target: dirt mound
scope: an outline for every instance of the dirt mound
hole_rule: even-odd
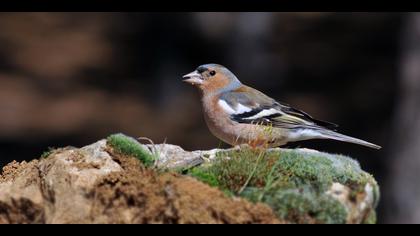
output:
[[[44,220],[44,215],[41,192],[39,191],[41,183],[37,167],[38,161],[35,160],[28,163],[24,161],[20,163],[13,161],[3,168],[2,175],[0,175],[0,223],[42,223]],[[14,199],[14,193],[16,193],[19,192],[19,197]]]
[[[228,197],[222,192],[192,178],[172,173],[159,173],[142,165],[137,159],[115,153],[106,145],[107,141],[103,140],[80,149],[70,148],[55,151],[46,158],[26,163],[13,162],[4,167],[0,180],[0,223],[281,223],[269,207],[262,204],[254,204],[242,199]]]
[[[241,199],[231,199],[218,190],[191,178],[172,173],[158,174],[154,171],[143,168],[138,161],[132,158],[117,155],[113,158],[122,165],[124,171],[112,173],[97,181],[93,194],[95,199],[95,204],[92,210],[94,215],[101,216],[95,219],[96,222],[107,222],[110,218],[113,222],[148,223],[279,223],[270,208],[261,204],[253,204]]]

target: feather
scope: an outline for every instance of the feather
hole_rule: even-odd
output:
[[[232,120],[241,123],[258,124],[288,129],[309,128],[324,128],[333,130],[338,126],[332,123],[316,119],[302,111],[283,103],[278,102],[257,90],[244,85],[235,90],[223,93],[220,97],[221,105],[230,116]]]

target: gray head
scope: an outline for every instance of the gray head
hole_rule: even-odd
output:
[[[194,71],[188,74],[183,76],[185,82],[189,83],[199,88],[204,92],[211,93],[219,93],[236,89],[241,86],[241,83],[233,73],[225,67],[221,65],[217,64],[205,64],[200,66]]]

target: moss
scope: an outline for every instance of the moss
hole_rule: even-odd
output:
[[[210,172],[202,168],[196,167],[194,168],[193,168],[188,172],[190,176],[191,176],[211,186],[215,187],[219,186],[219,183],[216,175],[212,172]]]
[[[57,148],[49,147],[48,146],[48,150],[43,152],[40,157],[41,159],[46,158],[52,154],[56,149]]]
[[[312,185],[320,190],[325,190],[334,182],[338,182],[345,185],[357,187],[364,186],[368,182],[372,182],[373,178],[368,174],[362,171],[358,163],[350,158],[339,155],[314,153],[292,150],[288,150],[264,152],[263,150],[251,150],[246,148],[229,152],[224,152],[218,153],[218,158],[208,170],[217,176],[221,185],[230,189],[238,190],[245,182],[255,168],[254,174],[249,182],[249,186],[264,187],[268,184],[278,187],[294,187],[302,185]]]
[[[153,165],[156,158],[155,156],[151,154],[147,151],[134,139],[123,134],[112,134],[114,135],[110,135],[107,139],[107,144],[111,146],[114,150],[120,153],[125,155],[132,156],[138,159],[146,166],[151,166]]]
[[[238,192],[246,184],[253,186],[263,187],[265,184],[265,177],[268,173],[269,169],[268,166],[269,162],[261,160],[265,156],[261,156],[257,151],[246,149],[242,149],[244,150],[240,150],[228,153],[218,153],[218,156],[214,164],[210,166],[207,170],[217,177],[219,183],[222,188],[227,188],[234,192]],[[229,155],[229,159],[223,158],[223,155]],[[252,177],[247,184],[247,181],[252,173]]]
[[[297,189],[279,190],[275,191],[271,194],[267,194],[263,201],[272,207],[276,211],[277,215],[285,219],[300,223],[309,223],[313,222],[318,223],[346,223],[347,213],[343,205],[342,205],[336,200],[326,195],[319,194],[313,191],[310,186],[305,189],[303,188]]]
[[[295,188],[273,189],[270,191],[265,193],[263,198],[260,199],[261,189],[251,187],[242,192],[240,196],[252,201],[253,202],[262,202],[270,206],[275,212],[279,218],[296,223],[316,223],[339,224],[345,223],[347,218],[347,212],[344,206],[337,200],[327,195],[317,192],[310,186],[301,186],[303,187]]]
[[[241,149],[228,152],[220,152],[212,165],[206,168],[196,167],[193,176],[222,189],[227,189],[235,194],[255,202],[262,202],[268,204],[277,214],[281,218],[298,223],[345,223],[347,218],[346,208],[338,201],[325,193],[334,181],[349,187],[355,195],[363,191],[368,182],[374,187],[374,198],[379,199],[379,193],[377,185],[372,176],[361,170],[359,163],[349,157],[303,150],[270,149],[270,151],[241,148]]]
[[[373,183],[373,197],[374,201],[373,204],[373,208],[376,208],[378,206],[380,198],[380,190],[379,186],[375,180]],[[373,177],[372,178],[373,180]]]
[[[362,223],[365,224],[376,224],[377,220],[376,212],[373,210],[371,210],[365,219]]]
[[[218,178],[213,172],[209,171],[208,171],[206,167],[198,166],[200,167],[195,167],[190,169],[186,172],[183,174],[186,174],[197,179],[204,183],[208,184],[208,185],[213,187],[217,187],[228,197],[233,197],[236,195],[230,189],[220,186],[220,184],[218,180]]]

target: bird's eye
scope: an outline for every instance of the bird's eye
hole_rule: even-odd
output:
[[[213,76],[217,73],[214,71],[210,71],[210,75]]]

